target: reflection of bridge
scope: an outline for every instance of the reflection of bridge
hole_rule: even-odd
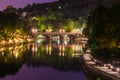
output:
[[[33,50],[32,48],[33,52],[33,53],[37,53],[38,51],[38,47],[39,49],[42,48],[42,49],[45,48],[43,49],[47,51],[44,53],[51,55],[52,55],[54,51],[55,51],[57,55],[62,56],[69,55],[73,57],[77,57],[81,56],[84,48],[85,48],[85,44],[78,44],[74,43],[76,44],[66,44],[68,45],[62,44],[58,44],[60,45],[54,44],[47,44],[45,45],[33,44]],[[43,47],[43,46],[44,46],[45,47]]]
[[[74,39],[76,39],[82,37],[82,34],[79,32],[36,32],[35,34],[34,32],[34,37],[37,38],[39,34],[40,35],[44,35],[46,38],[51,39],[52,39],[52,37],[56,35],[60,36],[60,39],[64,39],[65,35],[69,36],[69,38]],[[70,36],[71,36],[71,37],[70,38]]]

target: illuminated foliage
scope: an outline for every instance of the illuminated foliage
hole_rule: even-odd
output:
[[[27,23],[21,19],[20,19],[18,15],[13,13],[2,13],[1,11],[0,16],[0,34],[1,34],[0,38],[3,40],[9,41],[7,40],[12,39],[13,40],[15,38],[21,38],[19,37],[23,38],[29,34],[28,29],[29,31]]]

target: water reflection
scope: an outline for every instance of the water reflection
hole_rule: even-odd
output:
[[[33,43],[24,45],[9,47],[0,48],[0,80],[42,80],[50,80],[50,78],[53,80],[88,80],[87,77],[87,76],[84,71],[81,64],[80,63],[80,55],[83,54],[83,48],[85,45],[80,43],[80,42],[60,42],[59,44],[55,41],[49,41],[49,43],[47,42],[42,41],[42,43]]]
[[[83,52],[82,47],[82,43],[81,45],[79,44],[67,44],[69,45],[62,44],[56,45],[58,44],[50,44],[42,45],[42,48],[41,45],[37,44],[32,45],[34,46],[32,50],[33,53],[40,54],[36,52],[38,52],[38,50],[42,51],[42,53],[49,54],[49,55],[56,54],[60,56],[64,56],[68,55],[72,57],[78,56],[82,55],[82,50]]]

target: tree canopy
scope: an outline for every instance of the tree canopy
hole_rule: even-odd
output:
[[[91,13],[89,17],[88,15],[88,20],[87,24],[86,33],[89,38],[89,44],[88,42],[89,46],[94,50],[92,51],[98,51],[96,50],[102,51],[106,53],[118,53],[120,51],[119,47],[120,49],[120,36],[119,38],[120,32],[120,5],[118,4],[119,5],[115,5],[110,8],[107,8],[103,6],[101,6]]]

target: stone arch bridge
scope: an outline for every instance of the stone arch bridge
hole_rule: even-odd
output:
[[[37,39],[38,35],[43,35],[47,37],[47,39],[52,39],[53,36],[58,35],[61,37],[59,38],[63,40],[65,36],[65,35],[72,36],[72,39],[78,39],[82,37],[82,34],[79,32],[37,32],[33,34],[36,39]]]

